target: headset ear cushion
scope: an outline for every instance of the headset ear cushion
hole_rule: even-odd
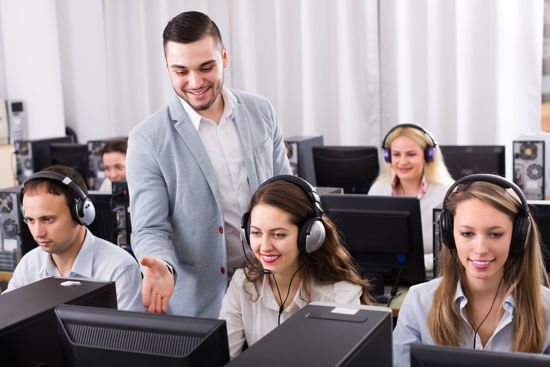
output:
[[[82,225],[87,226],[94,222],[95,216],[95,208],[92,202],[87,198],[83,202],[79,199],[75,199],[75,200],[72,212],[74,218],[76,222]]]
[[[514,222],[513,227],[513,231],[512,235],[510,251],[516,254],[520,254],[524,252],[528,242],[531,229],[531,223],[530,218],[526,215],[522,214],[518,214]]]
[[[298,246],[300,251],[308,254],[313,252],[319,249],[324,243],[326,236],[326,229],[323,222],[319,217],[307,219],[305,222],[300,228],[298,236]]]
[[[248,211],[243,214],[243,215],[241,219],[241,240],[245,242],[247,246],[251,247],[250,246],[250,241],[249,237],[250,231],[250,212]]]
[[[391,163],[391,150],[389,149],[384,149],[384,160],[389,163]]]
[[[446,247],[450,249],[454,249],[456,247],[454,239],[453,230],[453,219],[452,215],[445,208],[440,215],[440,230],[441,240]]]
[[[427,146],[424,153],[425,162],[430,163],[434,161],[435,155],[435,147]]]

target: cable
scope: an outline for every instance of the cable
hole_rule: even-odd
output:
[[[496,293],[493,299],[492,303],[488,312],[481,322],[476,329],[470,321],[470,324],[474,330],[474,336],[473,349],[477,348],[476,347],[476,337],[480,328],[488,317],[491,312],[499,292],[500,287],[503,279],[503,277],[501,277],[501,278],[498,285]]]
[[[386,307],[390,307],[392,301],[397,293],[398,287],[399,282],[403,267],[403,263],[401,263],[399,269],[398,274],[395,280],[395,282],[391,290],[390,295],[390,296],[386,305]]]
[[[289,296],[290,291],[292,282],[295,276],[301,268],[302,268],[303,264],[295,271],[290,280],[289,285],[285,299],[283,302],[282,297],[276,279],[275,274],[271,273],[273,277],[275,283],[279,298],[280,302],[280,304],[278,316],[278,327],[280,324],[280,320],[282,313],[284,309],[284,306]]]

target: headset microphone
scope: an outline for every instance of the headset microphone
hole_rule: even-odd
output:
[[[272,273],[270,270],[266,269],[260,268],[253,263],[248,256],[246,250],[245,251],[244,240],[241,235],[241,240],[243,251],[245,258],[250,265],[255,269],[267,275],[271,275]]]

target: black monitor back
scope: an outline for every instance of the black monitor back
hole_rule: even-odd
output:
[[[530,211],[537,225],[540,234],[541,250],[543,257],[547,273],[550,273],[550,201],[536,200],[529,200]]]
[[[79,279],[70,279],[70,281],[78,281],[79,285],[63,286],[68,279],[49,277],[0,295],[0,339],[1,357],[3,361],[10,361],[9,365],[18,366],[63,366],[61,349],[57,335],[54,311],[55,306],[65,303],[98,307],[117,308],[115,282],[101,282]]]
[[[112,208],[112,194],[96,191],[89,191],[88,196],[90,200],[94,205],[96,212],[95,219],[88,227],[94,235],[112,243],[117,244],[117,225],[116,216]]]
[[[348,250],[358,264],[363,276],[369,278],[380,274],[386,284],[393,283],[399,276],[399,283],[409,285],[424,282],[426,278],[419,200],[415,197],[393,196],[352,195],[347,194],[330,194],[321,196],[321,204],[327,215],[336,225]],[[402,267],[400,276],[398,270]]]
[[[279,326],[248,348],[228,365],[229,367],[248,366],[280,367],[285,366],[331,366],[362,366],[390,367],[392,363],[392,314],[389,308],[369,306],[351,305],[341,305],[325,302],[314,302],[307,305]]]
[[[82,367],[91,366],[137,366],[179,366],[214,367],[221,366],[229,361],[229,353],[226,324],[224,320],[154,314],[94,308],[70,305],[61,305],[56,307],[57,327],[61,341],[66,364]]]
[[[345,193],[366,194],[379,173],[378,150],[376,147],[368,146],[323,146],[319,147],[313,147],[313,157],[317,186],[336,187],[342,187]]]
[[[89,181],[89,166],[88,149],[86,144],[64,143],[54,143],[50,145],[50,153],[52,165],[63,165],[71,168],[77,171],[82,177],[88,188],[90,188]]]
[[[445,163],[451,175],[455,180],[471,174],[480,173],[487,173],[496,174],[505,177],[505,146],[499,145],[440,145],[440,147]]]
[[[550,356],[546,355],[528,353],[510,352],[500,352],[480,350],[475,350],[466,348],[432,345],[412,344],[410,352],[411,367],[476,367],[480,366],[487,367],[540,367],[550,365]]]

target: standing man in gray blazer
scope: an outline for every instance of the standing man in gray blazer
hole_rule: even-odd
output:
[[[167,25],[163,34],[166,63],[175,94],[169,103],[130,131],[127,155],[127,179],[129,187],[132,222],[132,245],[134,253],[144,267],[142,293],[144,306],[151,312],[217,318],[230,276],[235,268],[242,265],[244,258],[239,235],[241,216],[247,209],[250,196],[263,181],[275,175],[292,174],[285,150],[282,132],[272,105],[265,98],[224,87],[224,69],[228,63],[228,56],[217,27],[209,17],[199,12],[184,12],[172,19]]]

